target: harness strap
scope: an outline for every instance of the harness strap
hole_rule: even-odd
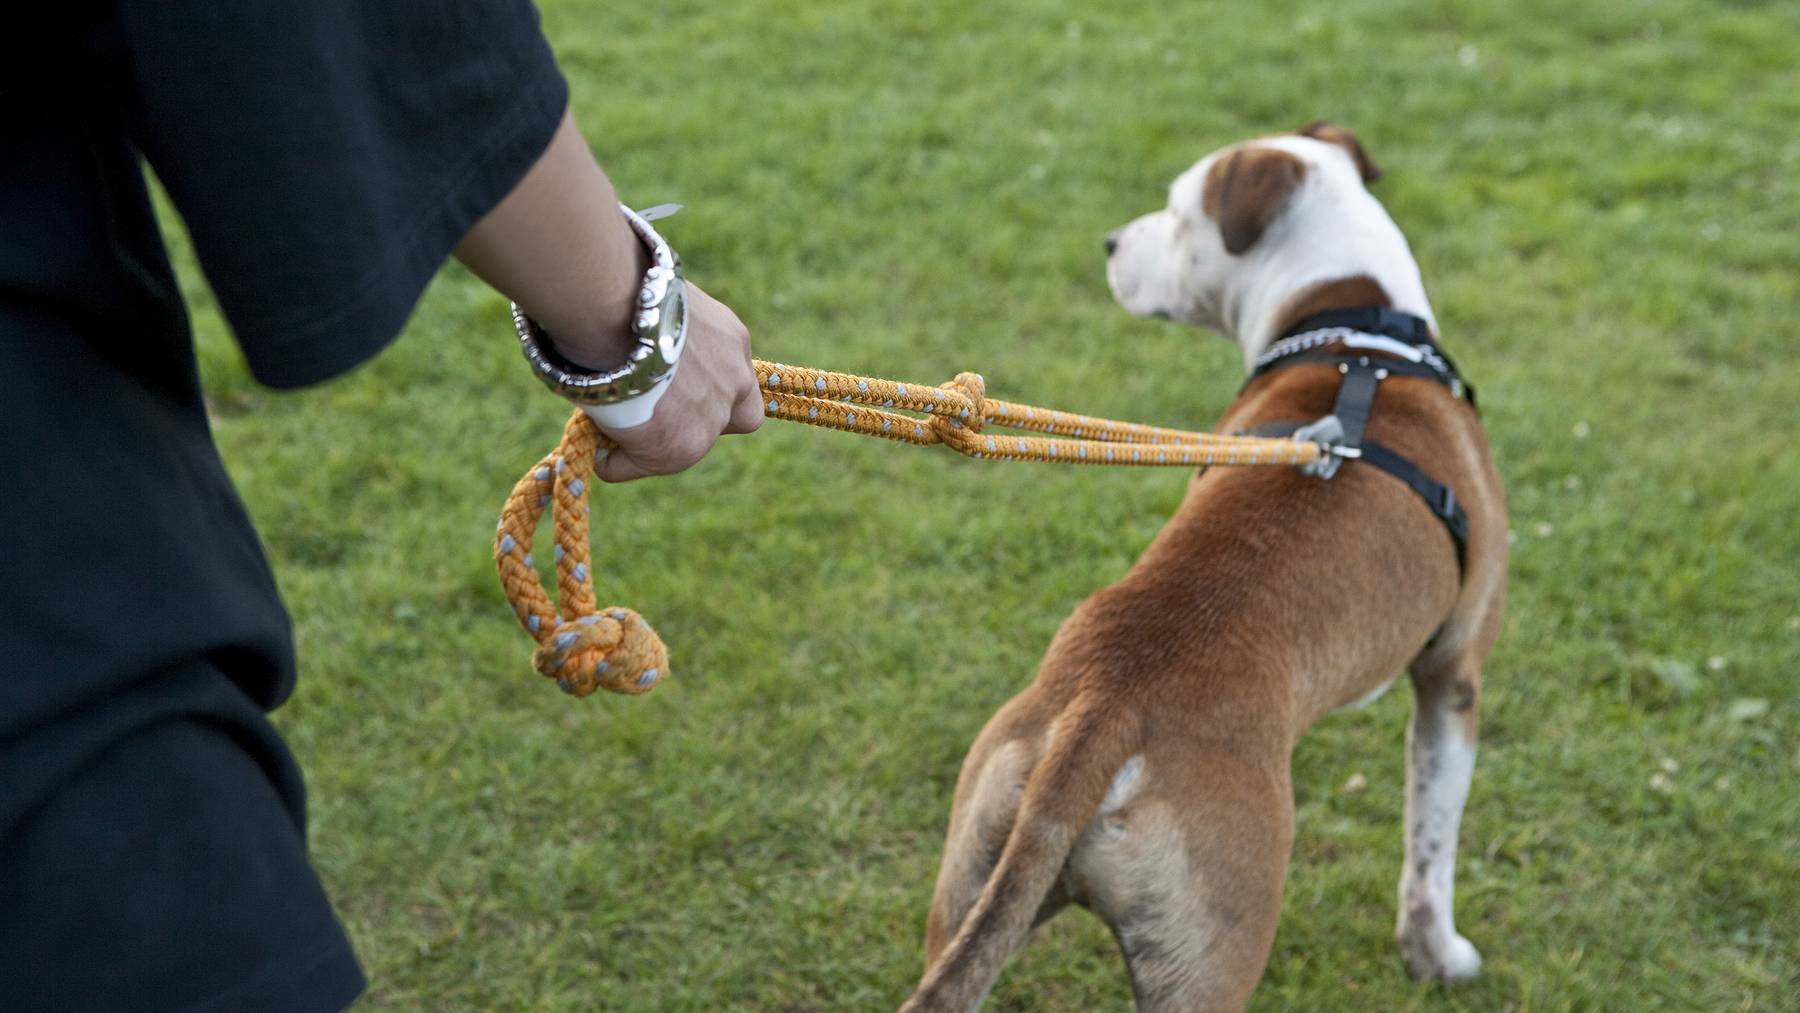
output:
[[[1366,360],[1366,356],[1328,354],[1316,350],[1335,342],[1353,350],[1384,351],[1399,358],[1380,362],[1390,374],[1422,377],[1439,382],[1479,411],[1475,388],[1464,379],[1456,365],[1432,335],[1430,324],[1425,319],[1386,307],[1372,306],[1349,309],[1333,310],[1309,316],[1291,327],[1256,359],[1249,381],[1277,368],[1304,363],[1354,364]]]
[[[1451,386],[1444,376],[1429,364],[1401,359],[1373,358],[1367,355],[1315,352],[1310,354],[1297,354],[1273,360],[1258,368],[1250,379],[1291,366],[1327,364],[1336,366],[1341,369],[1363,366],[1374,366],[1393,376],[1413,377],[1430,380],[1447,387]]]
[[[1434,479],[1406,458],[1377,442],[1365,439],[1361,448],[1361,459],[1403,481],[1421,498],[1445,527],[1453,540],[1460,574],[1466,570],[1466,554],[1468,535],[1468,523],[1466,514],[1450,487]]]
[[[1422,318],[1385,306],[1371,306],[1329,310],[1304,318],[1289,329],[1288,334],[1330,328],[1343,328],[1367,333],[1384,335],[1414,344],[1437,345],[1428,322]]]
[[[1337,416],[1344,429],[1342,445],[1352,448],[1362,447],[1363,434],[1372,411],[1373,401],[1382,378],[1375,369],[1367,368],[1366,363],[1362,368],[1341,367],[1343,376],[1332,413]]]
[[[1303,469],[1324,480],[1330,480],[1342,459],[1361,459],[1401,480],[1420,497],[1452,536],[1460,572],[1466,565],[1467,517],[1449,486],[1439,482],[1397,452],[1363,437],[1380,382],[1396,375],[1433,380],[1476,408],[1475,389],[1463,380],[1453,361],[1441,350],[1427,320],[1383,305],[1325,311],[1300,320],[1258,357],[1244,387],[1267,373],[1297,365],[1335,365],[1342,378],[1331,414],[1315,423],[1281,422],[1260,425],[1244,432],[1254,435],[1291,435],[1305,427],[1309,433],[1335,420],[1343,433],[1329,441],[1347,452]],[[1354,351],[1377,352],[1377,357],[1324,351],[1334,344]]]
[[[1353,459],[1365,462],[1397,478],[1414,491],[1443,525],[1453,540],[1460,573],[1466,569],[1466,550],[1468,535],[1468,523],[1466,513],[1450,487],[1436,480],[1408,459],[1377,441],[1363,439],[1360,444],[1360,456]],[[1281,421],[1262,424],[1240,432],[1247,435],[1275,438],[1291,434],[1308,423],[1289,421]]]

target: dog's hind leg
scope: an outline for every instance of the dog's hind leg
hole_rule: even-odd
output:
[[[964,1011],[978,1007],[1008,959],[1025,941],[1047,905],[1055,905],[1063,868],[1078,837],[1107,793],[1110,780],[1141,743],[1141,719],[1134,711],[1109,705],[1109,700],[1076,697],[1056,715],[1047,745],[1027,777],[999,856],[975,900],[952,929],[948,924],[956,912],[935,902],[930,936],[939,946],[917,988],[901,1009],[909,1013]],[[947,852],[959,845],[954,825]]]
[[[1242,1010],[1266,965],[1278,921],[1293,824],[1292,796],[1285,760],[1258,762],[1209,750],[1183,749],[1147,760],[1141,779],[1150,782],[1149,793],[1111,810],[1106,803],[1085,832],[1069,862],[1076,898],[1109,924],[1127,965],[1139,1013],[1187,1013]],[[1156,778],[1184,777],[1180,771],[1201,771],[1197,793],[1156,786]]]
[[[964,766],[950,820],[944,851],[927,921],[926,965],[936,960],[979,897],[993,871],[1016,818],[1025,783],[1036,760],[1036,748],[1025,738],[1012,738],[995,746],[978,740]]]
[[[1027,779],[1042,757],[1049,722],[1042,704],[1027,693],[1014,698],[1000,709],[973,742],[960,772],[946,837],[946,842],[927,922],[926,965],[935,962],[981,894],[996,865],[1015,822]],[[1059,886],[1053,889],[1038,913],[1037,923],[1047,920],[1068,903]]]
[[[1455,929],[1453,912],[1454,874],[1460,822],[1470,786],[1476,754],[1477,708],[1480,692],[1480,656],[1469,649],[1448,658],[1437,658],[1429,648],[1412,667],[1416,706],[1407,736],[1407,783],[1404,863],[1399,885],[1399,907],[1396,936],[1411,972],[1419,978],[1449,982],[1476,977],[1481,967],[1480,953]]]

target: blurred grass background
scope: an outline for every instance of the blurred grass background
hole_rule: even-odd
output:
[[[1321,723],[1295,755],[1299,827],[1282,926],[1255,1009],[1800,1009],[1800,529],[1794,448],[1800,305],[1800,6],[1760,2],[1089,4],[757,0],[735,4],[543,2],[586,134],[628,201],[688,203],[668,231],[696,279],[737,308],[768,358],[933,382],[975,368],[996,395],[1178,426],[1205,428],[1232,398],[1242,368],[1233,349],[1205,333],[1125,316],[1104,289],[1100,236],[1162,201],[1168,180],[1212,147],[1324,116],[1356,129],[1388,177],[1376,186],[1418,253],[1449,346],[1479,387],[1517,529],[1508,629],[1487,670],[1483,749],[1460,848],[1458,922],[1487,958],[1481,981],[1452,991],[1408,982],[1392,939],[1407,693]],[[640,606],[672,643],[674,678],[647,698],[570,700],[533,674],[488,558],[496,509],[516,476],[555,441],[565,411],[522,368],[500,299],[455,265],[444,269],[396,346],[349,378],[292,396],[253,386],[172,221],[219,441],[264,536],[297,624],[304,677],[278,720],[310,776],[314,856],[369,968],[368,1009],[890,1009],[911,989],[952,786],[963,751],[992,710],[1026,683],[1053,628],[1078,600],[1122,573],[1181,497],[1185,474],[995,465],[778,424],[722,446],[685,476],[598,492],[596,546],[601,598]],[[1043,930],[995,990],[990,1010],[1084,1010],[1128,1005],[1125,972],[1099,922],[1073,910]]]

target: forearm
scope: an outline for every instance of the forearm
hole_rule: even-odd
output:
[[[636,294],[649,263],[648,253],[621,215],[613,186],[592,156],[570,113],[566,113],[546,151],[507,197],[469,231],[455,251],[456,258],[484,281],[517,303],[550,334],[559,351],[578,364],[603,369],[623,363],[632,344],[631,322]]]

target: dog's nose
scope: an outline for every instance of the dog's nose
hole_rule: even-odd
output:
[[[1118,246],[1118,233],[1116,230],[1106,235],[1103,241],[1106,252],[1109,257],[1114,254]]]

